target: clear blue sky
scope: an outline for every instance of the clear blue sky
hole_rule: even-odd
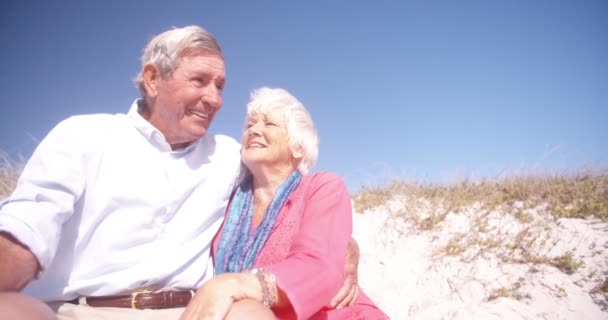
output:
[[[608,168],[608,1],[575,0],[451,1],[343,1],[152,1],[148,0],[60,1],[3,0],[0,5],[0,89],[1,95],[0,150],[11,155],[29,156],[35,146],[57,122],[73,114],[126,112],[138,93],[131,80],[138,70],[141,50],[150,37],[172,26],[199,24],[216,35],[225,52],[227,79],[223,106],[211,130],[239,138],[250,90],[260,86],[285,87],[310,109],[321,135],[320,158],[316,170],[331,170],[343,176],[353,192],[362,186],[381,183],[391,176],[428,181],[443,181],[462,176],[492,176],[520,168],[555,169],[585,167]]]

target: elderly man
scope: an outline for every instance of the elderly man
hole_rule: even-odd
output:
[[[74,116],[58,124],[40,144],[28,162],[13,195],[0,204],[0,291],[17,291],[25,288],[23,292],[46,302],[55,309],[59,319],[177,319],[196,288],[211,275],[209,252],[211,241],[221,223],[229,196],[239,176],[240,161],[239,144],[227,136],[209,134],[208,129],[222,105],[222,91],[225,81],[225,68],[221,49],[212,35],[201,27],[191,26],[165,32],[153,38],[144,50],[141,71],[135,80],[143,97],[135,101],[127,114]]]

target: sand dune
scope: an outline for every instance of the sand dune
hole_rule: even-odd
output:
[[[354,215],[354,236],[359,242],[361,250],[360,284],[377,304],[394,319],[595,319],[608,319],[608,306],[606,295],[608,288],[608,224],[594,219],[581,219],[555,218],[542,207],[523,209],[516,214],[498,210],[487,212],[473,206],[459,212],[449,213],[441,222],[424,228],[399,217],[399,203],[389,203]],[[428,214],[422,207],[419,213],[421,218]]]

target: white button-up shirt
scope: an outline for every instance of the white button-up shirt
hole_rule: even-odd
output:
[[[240,165],[239,143],[226,136],[208,134],[185,149],[173,151],[160,132],[139,115],[137,100],[127,114],[109,115],[105,114],[74,116],[58,124],[39,145],[25,167],[14,193],[0,204],[0,229],[12,234],[35,254],[43,269],[42,274],[26,288],[24,292],[45,301],[68,300],[80,296],[111,295],[131,289],[150,286],[182,288],[196,288],[211,274],[210,259],[211,242],[221,223],[229,197],[237,179]]]

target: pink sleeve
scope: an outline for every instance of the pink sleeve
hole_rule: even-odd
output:
[[[289,251],[287,258],[278,263],[264,267],[276,276],[277,286],[285,292],[289,299],[298,319],[307,319],[327,305],[343,284],[345,256],[346,247],[352,233],[352,215],[351,200],[344,182],[337,175],[326,173],[313,175],[309,188],[301,201],[304,208],[301,226]]]

